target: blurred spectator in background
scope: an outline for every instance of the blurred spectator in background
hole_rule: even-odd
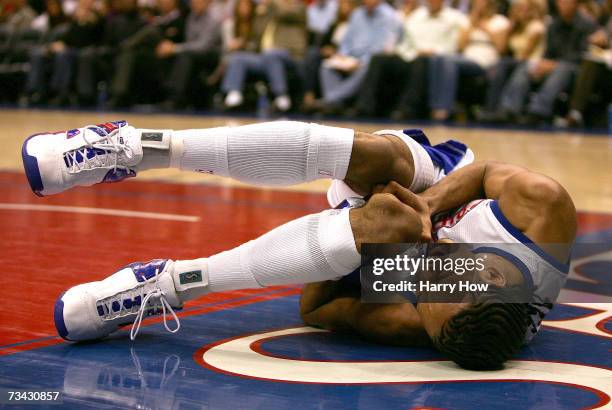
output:
[[[222,34],[223,54],[222,58],[214,72],[207,76],[206,83],[210,86],[218,84],[224,75],[227,64],[228,57],[232,53],[240,51],[248,51],[253,52],[258,50],[260,38],[255,31],[255,13],[256,5],[253,0],[236,0],[233,15],[222,23]]]
[[[339,0],[339,3],[334,23],[323,36],[317,35],[310,36],[312,41],[303,62],[304,66],[304,94],[302,106],[303,110],[309,113],[313,108],[318,94],[319,96],[319,76],[320,66],[323,59],[328,58],[335,54],[347,31],[348,27],[348,20],[355,7],[355,0]]]
[[[541,3],[537,0],[516,0],[512,5],[510,11],[510,31],[508,39],[508,56],[502,58],[492,71],[491,77],[488,88],[485,106],[485,111],[480,118],[484,120],[490,120],[496,111],[503,87],[513,70],[521,63],[541,58],[544,51],[544,43],[546,28],[544,21],[544,11],[541,7]]]
[[[297,61],[303,57],[307,44],[306,19],[306,9],[304,3],[300,0],[268,0],[257,7],[253,29],[253,39],[259,39],[257,51],[235,51],[228,58],[227,67],[222,84],[222,91],[226,93],[225,104],[226,108],[234,108],[242,105],[244,99],[243,95],[244,85],[248,73],[265,76],[274,95],[274,108],[282,112],[288,111],[292,104],[289,94],[286,68],[297,69]]]
[[[406,20],[416,9],[418,9],[421,5],[419,0],[400,0],[395,5],[396,9],[396,13],[399,19],[404,24]]]
[[[307,6],[307,28],[309,37],[308,44],[314,46],[321,46],[323,42],[328,35],[338,18],[339,0],[315,0]]]
[[[432,111],[431,115],[434,120],[446,121],[453,110],[456,99],[459,79],[469,77],[487,76],[492,67],[496,65],[505,51],[510,23],[506,17],[496,13],[493,0],[473,0],[471,7],[468,24],[459,31],[458,48],[462,54],[451,56],[430,56],[429,90],[430,96],[429,100]]]
[[[80,51],[78,56],[77,77],[77,91],[82,105],[91,105],[95,100],[98,93],[98,82],[103,81],[108,81],[111,77],[115,61],[115,57],[119,54],[120,48],[125,40],[142,28],[147,23],[138,12],[136,0],[112,0],[110,6],[110,12],[104,24],[103,36],[92,41],[84,41],[84,47]]]
[[[46,40],[57,38],[57,34],[52,31],[56,30],[59,26],[64,26],[69,21],[63,10],[62,5],[60,0],[44,0],[45,8],[43,12],[32,21],[31,26],[32,29],[37,30],[46,34]]]
[[[320,79],[323,98],[319,105],[324,111],[333,112],[343,109],[345,101],[354,96],[358,91],[366,75],[369,61],[372,55],[393,50],[401,34],[401,24],[396,14],[395,9],[383,0],[363,0],[362,5],[352,13],[349,20],[347,32],[343,38],[337,53],[322,62],[320,70]]]
[[[31,24],[36,17],[36,13],[29,4],[27,0],[3,0],[0,6],[0,21],[10,30],[17,31],[27,29],[31,27]]]
[[[187,18],[185,29],[184,42],[178,43],[167,38],[157,45],[156,52],[159,59],[172,59],[172,66],[167,76],[167,80],[165,86],[170,98],[166,103],[166,108],[171,109],[184,106],[188,103],[188,92],[200,76],[202,72],[211,73],[219,63],[221,47],[221,23],[210,10],[210,0],[191,0],[191,10]],[[199,97],[191,93],[189,99]]]
[[[53,96],[52,105],[65,105],[69,103],[70,94],[73,90],[77,55],[80,49],[96,43],[102,35],[102,19],[95,10],[93,0],[80,0],[66,28],[54,38],[49,38],[49,42],[31,50],[30,57],[30,68],[25,89],[29,104],[37,104]],[[47,76],[51,64],[51,77],[47,85]],[[51,10],[59,6],[51,4]],[[55,3],[51,0],[46,3]]]
[[[601,102],[600,106],[604,111],[608,108],[605,106],[612,101],[612,0],[607,0],[607,7],[602,10],[601,19],[604,27],[591,35],[589,40],[591,44],[588,55],[583,59],[579,67],[570,102],[570,109],[563,126],[580,127],[584,126],[585,115],[589,107],[595,98]]]
[[[522,114],[529,93],[533,85],[539,86],[537,90],[529,99],[527,107],[528,122],[535,124],[549,120],[553,113],[554,103],[558,95],[569,87],[578,64],[587,48],[589,41],[589,37],[597,28],[596,24],[578,13],[578,0],[556,0],[558,16],[554,18],[548,29],[546,40],[546,50],[543,58],[523,63],[514,72],[503,90],[500,101],[501,119],[510,120]]]
[[[424,103],[427,99],[427,72],[429,57],[451,55],[456,52],[459,29],[466,24],[466,18],[460,11],[444,6],[444,0],[427,0],[427,6],[421,6],[408,16],[404,23],[404,30],[402,39],[393,53],[375,55],[370,62],[367,75],[360,92],[356,105],[358,115],[372,116],[382,114],[384,109],[390,110],[397,103],[397,108],[391,116],[397,120],[422,116],[422,108],[428,106]]]
[[[153,82],[160,83],[165,79],[159,75],[168,70],[149,70],[150,67],[154,67],[156,63],[155,52],[156,47],[163,41],[169,41],[175,43],[183,42],[185,31],[185,18],[180,8],[177,0],[158,0],[157,5],[158,15],[153,18],[151,22],[123,42],[116,60],[116,67],[111,86],[111,92],[112,98],[108,104],[112,108],[127,106],[133,102],[135,83],[137,79],[140,85]]]

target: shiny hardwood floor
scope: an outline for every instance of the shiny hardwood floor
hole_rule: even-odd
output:
[[[493,159],[522,165],[555,178],[569,191],[578,209],[599,212],[612,212],[612,137],[585,135],[577,133],[519,131],[515,130],[443,127],[443,126],[425,127],[426,133],[434,143],[450,138],[458,139],[469,145],[479,159]],[[0,122],[2,129],[0,136],[0,170],[21,170],[20,148],[23,140],[33,133],[66,129],[117,119],[125,119],[135,126],[145,128],[164,128],[181,129],[243,124],[254,121],[242,118],[174,115],[80,112],[28,110],[0,110]],[[168,169],[144,172],[138,177],[144,179],[226,185],[241,185],[223,178]],[[411,124],[348,123],[332,123],[367,131],[389,128],[412,128]],[[300,190],[324,192],[328,185],[328,181],[322,180],[291,188]]]

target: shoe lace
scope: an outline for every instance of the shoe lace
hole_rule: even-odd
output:
[[[145,283],[132,290],[115,295],[98,303],[105,305],[107,313],[103,318],[107,320],[111,320],[116,318],[133,314],[137,305],[138,308],[130,333],[130,338],[133,342],[139,332],[142,322],[145,317],[159,314],[159,309],[161,306],[164,326],[168,332],[175,333],[179,331],[180,327],[180,321],[175,311],[167,300],[164,293],[159,286],[159,269],[155,270],[155,281],[152,289],[148,292],[147,285],[151,283]],[[134,300],[138,296],[141,301],[139,306],[136,304],[126,307],[124,300]],[[168,323],[168,316],[170,316],[176,322],[176,326],[173,330]],[[119,310],[113,311],[113,303],[119,303]],[[148,306],[149,301],[155,302],[156,298],[158,303],[152,303]]]
[[[102,128],[94,125],[89,125],[83,128],[100,130],[106,134],[96,141],[92,141],[85,131],[82,135],[86,144],[82,147],[65,153],[65,160],[71,173],[98,168],[108,168],[112,167],[115,172],[119,168],[126,168],[119,165],[118,160],[122,152],[128,160],[134,156],[132,148],[125,143],[122,137],[122,130],[126,127],[119,127],[109,133]],[[78,161],[80,155],[82,161]]]

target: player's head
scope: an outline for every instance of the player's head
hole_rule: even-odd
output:
[[[510,255],[502,256],[498,253],[478,253],[477,256],[484,257],[484,268],[477,271],[469,279],[471,283],[489,284],[485,292],[471,293],[464,293],[463,300],[459,303],[440,303],[419,301],[418,310],[423,319],[425,329],[437,348],[448,357],[464,368],[476,370],[490,370],[502,368],[504,362],[511,358],[523,344],[529,322],[529,314],[527,310],[527,302],[531,293],[531,283],[526,283],[522,263]]]
[[[442,325],[436,333],[432,336],[432,340],[437,349],[463,368],[474,370],[496,370],[502,368],[504,362],[512,358],[523,344],[528,327],[529,319],[526,303],[507,303],[495,290],[481,296],[479,301],[456,310]]]

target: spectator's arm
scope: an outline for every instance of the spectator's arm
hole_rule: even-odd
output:
[[[531,30],[528,34],[527,41],[527,45],[523,51],[519,55],[515,56],[520,60],[526,60],[534,51],[538,46],[542,39],[545,33],[542,25],[535,28]]]
[[[457,44],[457,47],[459,51],[463,51],[467,45],[469,41],[469,38],[473,29],[471,22],[469,24],[459,29]]]
[[[346,32],[339,45],[338,50],[339,54],[348,55],[353,48],[353,39],[355,36],[356,30],[358,30],[357,24],[355,22],[355,15],[354,11],[349,20],[348,27]]]
[[[492,31],[490,33],[492,43],[500,54],[505,54],[508,45],[508,41],[510,29],[509,25],[500,30]]]
[[[207,28],[201,32],[199,37],[196,40],[182,43],[176,44],[175,48],[175,52],[179,53],[182,52],[198,52],[210,50],[218,47],[221,43],[221,32],[219,24],[210,20],[207,25]]]

